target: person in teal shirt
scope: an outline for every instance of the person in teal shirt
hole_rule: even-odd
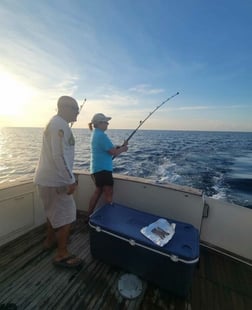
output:
[[[113,157],[127,151],[128,149],[127,143],[125,143],[120,147],[115,147],[105,132],[112,117],[108,117],[101,113],[96,113],[93,117],[90,123],[89,122],[89,127],[92,132],[91,140],[90,145],[91,150],[90,169],[91,176],[94,182],[96,187],[94,192],[90,199],[88,211],[88,218],[93,212],[98,201],[103,193],[106,204],[107,203],[112,203],[113,195],[113,188],[114,182],[112,173],[113,171]]]

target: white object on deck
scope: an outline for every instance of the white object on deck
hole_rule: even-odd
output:
[[[133,299],[137,297],[142,293],[143,287],[142,282],[136,275],[132,274],[125,274],[121,276],[118,281],[118,289],[121,295],[125,298],[129,299]]]

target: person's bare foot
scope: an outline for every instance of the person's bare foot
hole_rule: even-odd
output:
[[[58,267],[71,268],[79,267],[82,266],[83,262],[84,261],[80,258],[74,255],[67,255],[69,256],[59,258],[55,258],[53,262],[54,265]]]

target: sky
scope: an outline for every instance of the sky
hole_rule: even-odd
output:
[[[63,95],[73,96],[80,105],[86,100],[74,128],[87,128],[94,113],[103,113],[111,118],[109,129],[133,129],[157,107],[163,102],[178,92],[179,94],[166,102],[142,125],[142,129],[175,130],[252,131],[252,0],[69,0],[0,0],[0,83],[1,87],[0,112],[0,127],[44,127],[50,118],[57,113],[56,106],[58,98]]]

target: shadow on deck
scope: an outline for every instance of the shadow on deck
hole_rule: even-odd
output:
[[[163,309],[212,310],[252,310],[252,271],[251,267],[219,254],[210,251],[205,248],[201,248],[199,268],[196,269],[192,287],[187,298],[182,299],[143,281],[144,292],[137,298],[133,300],[127,300],[120,295],[117,289],[118,279],[125,272],[92,258],[89,248],[89,237],[88,226],[79,219],[72,232],[69,245],[71,252],[80,256],[85,262],[83,268],[71,270],[56,268],[51,264],[55,251],[47,252],[42,251],[42,241],[44,237],[44,227],[40,227],[0,248],[0,309],[62,309],[66,310],[83,309],[106,309],[110,310],[123,309],[147,309],[154,310]]]

